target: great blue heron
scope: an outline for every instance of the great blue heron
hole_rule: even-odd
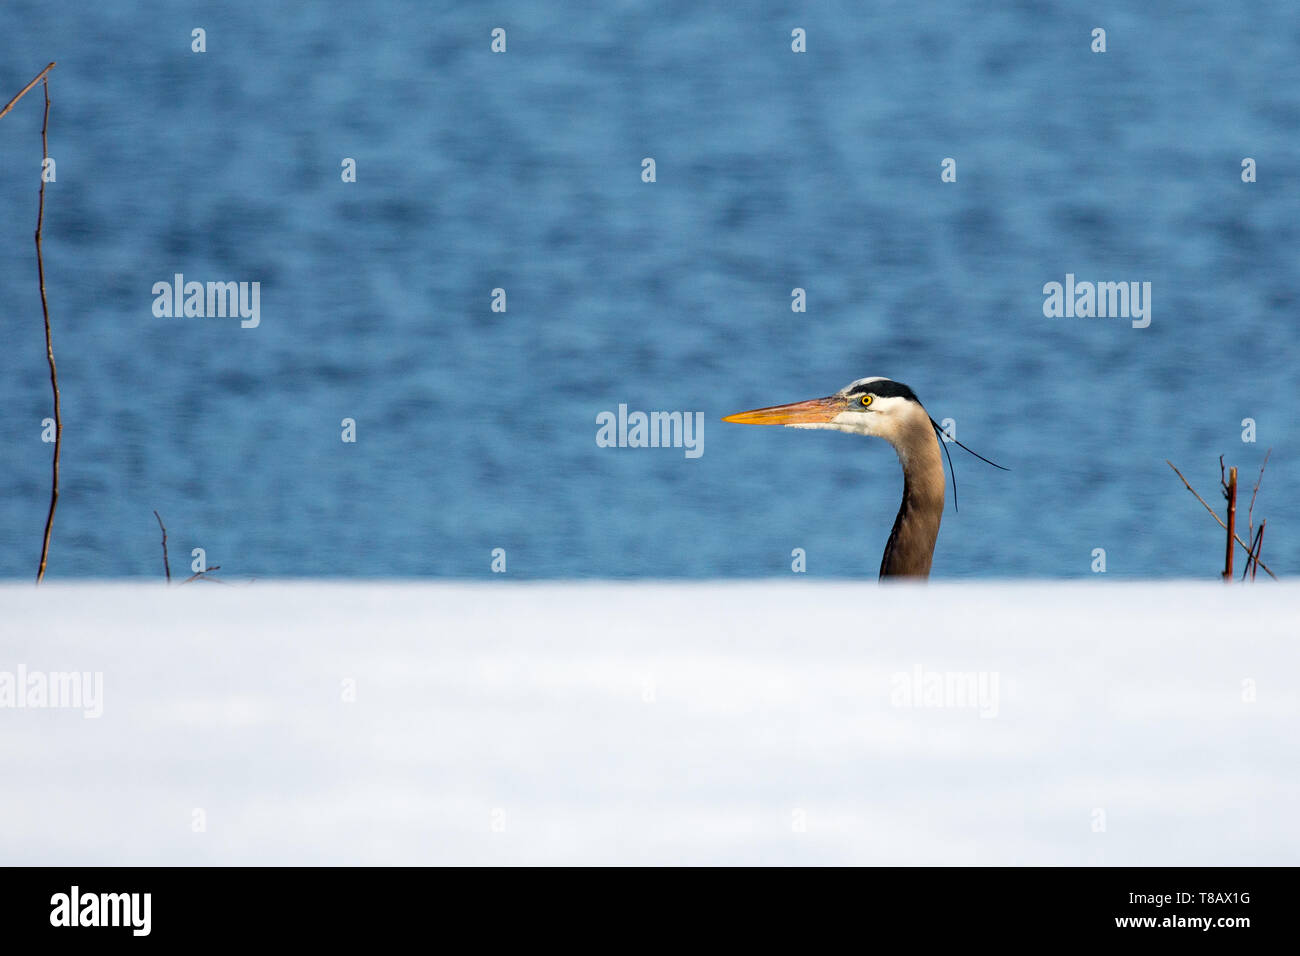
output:
[[[939,451],[941,430],[907,385],[882,377],[868,377],[854,381],[830,397],[752,410],[725,417],[722,421],[747,424],[782,425],[795,428],[828,429],[883,438],[893,446],[902,466],[904,481],[902,501],[882,557],[880,577],[928,577],[944,508],[945,478]],[[998,468],[1003,468],[956,442],[963,449]]]

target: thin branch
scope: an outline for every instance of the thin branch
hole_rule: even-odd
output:
[[[1169,460],[1165,461],[1180,478],[1188,489],[1206,509],[1226,532],[1227,527],[1214,511],[1194,489],[1182,474]],[[1272,572],[1267,565],[1261,561],[1257,564],[1276,580],[1278,576]],[[1250,549],[1239,535],[1234,538],[1244,548]]]
[[[220,569],[220,566],[212,566],[212,567],[196,573],[181,582],[182,585],[190,583],[197,580],[206,580],[214,583],[229,584],[218,578],[208,577],[210,573]]]
[[[0,111],[0,117],[2,117],[10,111],[18,101],[38,83],[43,79],[46,75],[57,63],[51,62],[28,84],[5,105]]]
[[[1255,578],[1255,575],[1260,563],[1259,557],[1262,552],[1262,542],[1264,531],[1266,524],[1266,519],[1262,519],[1257,535],[1257,542],[1254,563],[1251,573],[1252,582]]]
[[[1262,521],[1259,532],[1254,535],[1252,542],[1251,550],[1248,555],[1245,567],[1243,573],[1242,581],[1245,581],[1247,574],[1252,572],[1252,561],[1257,558],[1262,545],[1262,540],[1263,528],[1267,521]],[[1253,581],[1255,575],[1251,574]]]
[[[1253,536],[1254,531],[1253,520],[1253,508],[1267,462],[1271,454],[1271,446],[1267,452],[1260,469],[1259,475],[1253,489],[1250,504],[1248,511],[1248,536]]]
[[[171,578],[170,571],[167,548],[167,534],[165,526],[161,518],[156,510],[153,511],[158,522],[162,532],[162,548],[164,560],[165,573],[167,582],[170,583]]]
[[[52,485],[50,503],[45,526],[39,566],[36,581],[41,584],[46,568],[50,540],[59,490],[59,470],[62,428],[60,395],[53,349],[42,254],[42,234],[45,182],[45,160],[48,156],[48,145],[47,134],[50,103],[48,88],[48,79],[44,74],[55,64],[51,63],[41,74],[45,101],[42,135],[42,160],[37,222],[35,236],[40,294],[43,313],[47,354],[54,404],[55,436],[52,472]]]

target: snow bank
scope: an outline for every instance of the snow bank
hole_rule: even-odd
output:
[[[1300,857],[1297,673],[1300,588],[1292,584],[985,584],[909,587],[820,582],[511,584],[485,583],[254,583],[246,586],[113,584],[0,586],[0,750],[0,861],[10,864],[506,864],[581,863],[984,864],[1298,864]],[[72,671],[103,679],[96,706],[47,706]]]

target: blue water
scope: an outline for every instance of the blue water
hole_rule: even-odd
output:
[[[936,577],[1092,576],[1093,549],[1104,548],[1109,576],[1212,576],[1222,560],[1222,533],[1163,462],[1171,458],[1217,508],[1220,453],[1252,484],[1267,447],[1273,449],[1255,513],[1269,520],[1263,556],[1278,573],[1300,572],[1300,432],[1296,412],[1300,290],[1300,21],[1293,3],[1036,3],[824,4],[811,9],[723,4],[300,4],[72,4],[7,0],[0,14],[0,101],[54,59],[49,141],[59,177],[47,190],[45,261],[65,419],[62,486],[48,576],[160,576],[158,509],[178,571],[196,546],[233,581],[272,576],[487,577],[494,547],[517,578],[789,575],[792,548],[805,548],[810,576],[874,577],[902,484],[889,446],[850,435],[730,426],[717,419],[736,410],[828,394],[858,376],[884,374],[912,385],[935,418],[955,418],[958,438],[1013,470],[1000,473],[955,450],[961,511],[946,514],[933,570]],[[0,576],[33,576],[48,499],[50,451],[39,426],[51,410],[33,246],[42,106],[38,89],[0,121]],[[1043,317],[1043,285],[1069,273],[1083,280],[1152,282],[1152,322]],[[181,272],[189,279],[261,282],[261,326],[221,318],[155,318],[151,287]],[[704,413],[704,450],[597,448],[595,417],[618,407]],[[1092,27],[1108,29],[1106,54],[1089,51]],[[808,53],[790,52],[791,28],[807,29]],[[490,52],[490,30],[507,29],[507,53]],[[957,183],[940,182],[942,158],[957,159]],[[341,182],[342,158],[357,159],[358,182]],[[207,30],[207,53],[190,52],[193,27]],[[1240,181],[1245,156],[1258,161],[1258,183]],[[807,313],[791,312],[792,288],[807,289]],[[357,443],[339,440],[345,417],[357,420]],[[656,159],[657,182],[641,182],[642,158]],[[1242,443],[1244,417],[1256,419],[1257,443]],[[507,292],[506,313],[490,310],[495,287]]]

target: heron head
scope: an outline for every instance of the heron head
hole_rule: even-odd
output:
[[[907,385],[882,377],[868,377],[854,381],[829,397],[745,411],[725,417],[722,421],[746,424],[763,424],[812,429],[826,429],[884,438],[897,447],[901,436],[909,429],[923,424],[927,433],[931,426],[930,419],[914,393]]]

